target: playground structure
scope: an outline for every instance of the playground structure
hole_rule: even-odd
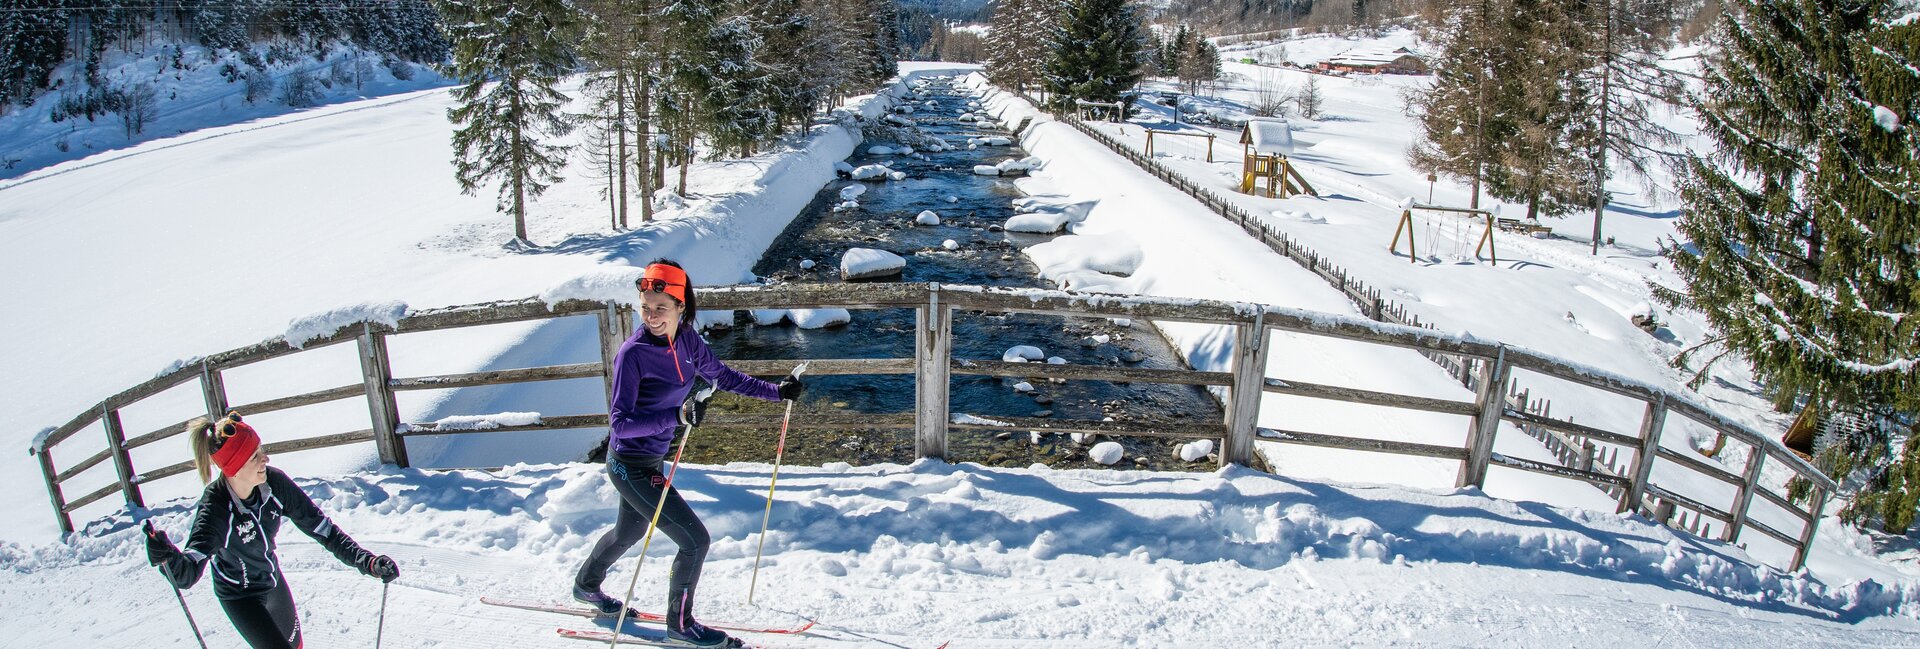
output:
[[[1104,114],[1107,116],[1106,121],[1118,122],[1122,120],[1124,113],[1122,104],[1118,102],[1097,102],[1075,99],[1077,117],[1082,120],[1086,120],[1093,116]]]
[[[1318,197],[1317,191],[1293,168],[1289,158],[1293,151],[1290,125],[1286,121],[1272,118],[1254,118],[1243,126],[1240,138],[1243,149],[1243,171],[1239,191],[1245,194],[1285,199],[1300,193]]]
[[[1496,227],[1496,217],[1494,212],[1475,208],[1463,208],[1415,203],[1411,198],[1401,203],[1402,215],[1390,246],[1390,251],[1397,254],[1400,237],[1404,230],[1409,245],[1408,256],[1411,263],[1418,263],[1414,232],[1415,228],[1412,217],[1414,210],[1421,210],[1467,214],[1471,216],[1484,217],[1486,222],[1485,229],[1474,251],[1475,257],[1479,258],[1483,249],[1487,251],[1487,256],[1493,265],[1498,263],[1494,242],[1494,231]]]
[[[1204,137],[1207,142],[1206,162],[1213,163],[1213,145],[1217,135],[1210,133],[1194,133],[1147,128],[1147,139],[1145,151],[1146,155],[1150,157],[1154,155],[1154,139],[1155,135],[1171,136]]]

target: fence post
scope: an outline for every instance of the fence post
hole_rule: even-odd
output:
[[[611,302],[597,315],[600,337],[602,372],[608,406],[611,407],[613,377],[616,371],[615,360],[618,351],[632,332],[631,325],[631,316],[618,303]]]
[[[123,493],[128,504],[134,507],[144,507],[143,499],[135,480],[135,472],[128,452],[125,446],[125,436],[118,410],[105,409],[102,418],[112,456]]]
[[[916,310],[916,384],[915,448],[916,457],[945,459],[948,449],[949,400],[952,339],[952,309],[939,303],[939,284],[929,284],[928,304]]]
[[[1221,457],[1221,465],[1233,464],[1250,465],[1253,458],[1254,443],[1269,351],[1263,319],[1265,314],[1264,309],[1255,311],[1251,320],[1237,325],[1232,366],[1233,379],[1227,416],[1228,434]]]
[[[224,386],[224,380],[221,371],[211,367],[210,363],[202,362],[201,386],[204,402],[210,419],[217,419],[225,415],[229,408],[229,402]]]
[[[1644,495],[1656,456],[1660,438],[1666,416],[1665,395],[1661,394],[1648,404],[1639,437],[1639,445],[1636,449],[1632,471],[1632,477],[1621,499],[1617,512],[1629,513],[1637,510]]]
[[[1722,537],[1727,543],[1736,543],[1748,519],[1754,490],[1760,488],[1759,482],[1763,465],[1766,459],[1766,454],[1762,446],[1754,445],[1750,447],[1747,469],[1731,510],[1732,518]]]
[[[1589,472],[1593,471],[1596,449],[1592,441],[1588,440],[1582,440],[1582,447],[1579,454],[1579,458],[1577,466],[1578,470]]]
[[[1476,413],[1471,419],[1467,442],[1468,457],[1462,466],[1455,487],[1483,487],[1492,452],[1492,447],[1505,406],[1503,391],[1507,384],[1512,368],[1504,362],[1505,346],[1501,345],[1492,361],[1482,361],[1481,374],[1476,391]]]
[[[64,534],[69,534],[73,532],[74,528],[70,514],[65,510],[66,503],[63,492],[56,478],[58,473],[54,468],[50,454],[51,448],[42,448],[36,450],[40,467],[42,471],[60,530]]]
[[[1819,487],[1814,487],[1811,496],[1812,507],[1809,511],[1810,518],[1801,535],[1799,546],[1795,548],[1794,556],[1789,567],[1789,571],[1796,571],[1803,567],[1807,555],[1822,516],[1828,499],[1828,495],[1825,490]]]
[[[375,333],[370,323],[362,323],[363,332],[358,340],[359,352],[372,429],[381,462],[403,468],[409,465],[404,442],[396,433],[399,423],[397,407],[391,385],[391,371],[384,334]]]

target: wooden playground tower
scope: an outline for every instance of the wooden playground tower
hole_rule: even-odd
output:
[[[1243,147],[1243,171],[1239,191],[1246,194],[1277,198],[1288,198],[1297,194],[1318,196],[1317,192],[1294,168],[1289,159],[1293,149],[1290,126],[1286,121],[1272,118],[1255,118],[1245,123],[1239,140]]]

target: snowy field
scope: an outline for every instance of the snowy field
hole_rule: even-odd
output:
[[[706,620],[776,624],[817,617],[814,636],[768,640],[769,646],[1188,646],[1202,639],[1260,646],[1507,645],[1920,646],[1913,568],[1872,557],[1870,541],[1827,521],[1807,572],[1786,576],[1734,548],[1620,516],[1589,486],[1497,473],[1486,492],[1450,489],[1452,465],[1358,455],[1312,456],[1290,447],[1271,451],[1284,475],[1008,470],[959,465],[785,467],[754,608],[743,602],[770,465],[691,466],[683,484],[716,539],[701,593]],[[314,314],[617,292],[648,258],[678,256],[703,284],[740,282],[760,251],[858,145],[858,134],[830,124],[754,160],[697,166],[692,199],[629,233],[609,233],[605,205],[580,174],[537,203],[530,222],[539,250],[502,247],[510,228],[485,196],[461,198],[451,184],[444,88],[182,135],[37,171],[0,187],[0,261],[15,308],[0,318],[9,405],[0,443],[23,449],[34,434],[181,360],[278,336]],[[592,465],[517,465],[495,472],[376,469],[370,446],[276,457],[363,544],[401,559],[385,632],[390,646],[580,646],[549,631],[586,621],[482,606],[480,595],[555,599],[614,509],[614,494]],[[1409,136],[1391,84],[1328,90],[1334,116],[1297,135],[1324,152],[1326,203],[1288,209],[1327,218],[1298,235],[1377,285],[1396,286],[1441,323],[1653,381],[1671,381],[1648,337],[1587,304],[1579,310],[1612,338],[1549,328],[1572,293],[1568,278],[1602,274],[1600,299],[1631,305],[1622,271],[1574,264],[1579,242],[1533,242],[1515,257],[1559,271],[1536,283],[1498,276],[1538,272],[1385,256],[1379,203],[1410,192],[1397,162]],[[1055,204],[1099,200],[1070,236],[1032,253],[1051,278],[1094,290],[1245,300],[1352,314],[1335,291],[1065,125],[1040,123],[1022,136],[1043,167],[1018,185]],[[159,483],[147,492],[152,511],[130,514],[102,504],[77,513],[88,533],[57,544],[36,464],[20,452],[0,462],[17,496],[0,505],[0,647],[78,640],[195,647],[165,585],[147,569],[134,526],[148,515],[178,537],[191,515],[191,478]],[[415,375],[594,360],[591,326],[500,327],[395,346],[396,371]],[[1457,399],[1466,391],[1413,354],[1278,336],[1269,376]],[[380,590],[289,529],[281,550],[312,639],[327,646],[371,644]],[[1462,418],[1380,415],[1272,398],[1262,425],[1337,433],[1360,417],[1388,434],[1450,444],[1465,433]],[[494,395],[442,393],[401,405],[405,421],[532,409],[573,415],[595,407],[591,389]],[[277,367],[227,378],[236,403],[357,381],[349,349],[335,367]],[[548,444],[502,441],[419,449],[414,457],[478,463],[505,451],[557,463],[591,431]],[[363,403],[263,419],[263,433],[318,434],[365,426]],[[198,393],[181,389],[128,416],[128,431],[147,432],[195,410]],[[1223,362],[1222,340],[1204,327],[1165,331],[1199,367]],[[186,595],[214,647],[238,644],[204,586]],[[671,544],[659,544],[643,568],[642,593],[658,592]],[[1545,449],[1504,427],[1497,451],[1540,460]],[[1772,430],[1736,375],[1723,399]],[[1005,122],[1032,112],[1003,96],[986,100]],[[142,466],[182,455],[182,445],[155,444]],[[850,110],[876,116],[888,97],[852,99]],[[111,466],[84,474],[97,485],[111,480]]]

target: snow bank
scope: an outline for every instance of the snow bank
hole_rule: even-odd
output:
[[[793,321],[795,325],[803,329],[815,329],[848,324],[851,320],[850,312],[846,309],[836,308],[818,308],[816,309],[795,309],[787,311],[787,317]]]
[[[843,279],[864,279],[897,275],[903,272],[906,263],[904,258],[890,252],[869,248],[853,248],[844,253],[841,262],[841,272]]]
[[[343,328],[365,322],[394,327],[406,313],[409,306],[397,300],[346,306],[315,314],[294,319],[289,325],[283,337],[293,348],[301,348],[308,342],[331,335]]]
[[[487,415],[455,416],[442,418],[432,422],[432,430],[445,431],[473,431],[490,430],[505,427],[539,425],[542,421],[542,414],[535,412],[505,412]],[[396,430],[403,433],[418,430],[409,425],[403,424]]]
[[[1126,278],[1134,274],[1142,262],[1144,252],[1130,234],[1107,234],[1103,235],[1069,235],[1029,247],[1025,251],[1039,269],[1041,276],[1056,283],[1060,289],[1124,293],[1134,292]]]

